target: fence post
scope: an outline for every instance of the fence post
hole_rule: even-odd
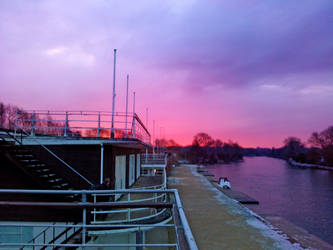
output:
[[[35,128],[36,118],[35,110],[32,115],[31,128],[31,136],[34,136],[35,134],[35,130],[34,132]]]
[[[99,139],[100,135],[100,112],[98,112],[98,125],[97,136]]]
[[[86,208],[83,208],[83,212],[82,227],[82,244],[85,245],[86,243]],[[82,202],[83,204],[86,203],[87,199],[87,195],[84,191],[82,194]],[[86,247],[82,247],[83,249]]]
[[[132,129],[132,138],[135,138],[135,123],[136,115],[134,112],[133,116]]]
[[[111,127],[111,131],[110,138],[113,139],[114,139],[114,116],[115,104],[115,100],[116,94],[115,90],[116,74],[116,49],[114,49],[114,59],[113,76],[113,92],[112,96],[113,96],[112,104],[112,108]]]
[[[129,208],[128,207],[127,214],[127,221],[130,221],[130,213],[131,209]],[[130,194],[129,192],[128,194],[128,201],[129,203],[131,199]]]
[[[128,114],[128,92],[129,80],[129,76],[127,73],[127,83],[126,87],[127,85],[126,92],[126,107],[125,122],[125,138],[127,138],[128,137],[127,130]]]
[[[66,111],[65,119],[65,123],[64,136],[67,137],[68,123],[68,112]]]
[[[133,92],[133,119],[132,130],[132,134],[133,138],[137,137],[135,135],[135,121],[136,117],[135,108],[135,92]]]
[[[97,212],[96,207],[94,207],[94,213],[93,218],[93,222],[96,222],[96,210]],[[96,204],[97,200],[96,194],[93,194],[94,198],[94,204]]]

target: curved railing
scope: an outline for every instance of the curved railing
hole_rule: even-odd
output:
[[[158,217],[162,215],[166,212],[166,209],[137,208],[126,208],[128,209],[105,210],[99,211],[95,209],[91,212],[93,216],[92,224],[104,224],[127,223],[133,223],[146,220],[152,219]],[[168,195],[165,193],[158,194],[160,193],[143,194],[144,197],[136,197],[129,193],[125,195],[120,199],[116,202],[121,203],[129,203],[146,202],[150,201],[155,202],[164,202],[168,201]],[[150,186],[140,187],[129,189],[132,190],[162,190],[166,189],[166,172],[164,167],[163,169],[162,184]],[[105,194],[94,194],[94,203],[99,202],[98,197],[102,199],[113,200],[115,199],[115,195]]]
[[[61,209],[70,208],[77,209],[82,211],[82,221],[77,224],[66,225],[62,224],[46,223],[26,223],[18,222],[16,223],[0,222],[0,227],[13,228],[20,228],[24,227],[35,228],[43,228],[44,230],[49,227],[62,229],[76,228],[80,237],[76,243],[55,241],[55,238],[50,241],[29,242],[23,242],[22,239],[15,242],[10,242],[7,240],[0,242],[0,248],[5,247],[15,247],[15,249],[22,247],[38,249],[47,247],[52,248],[64,247],[65,248],[73,247],[77,248],[102,247],[106,248],[116,247],[120,248],[127,247],[150,247],[154,249],[162,247],[172,247],[178,249],[190,249],[196,250],[198,249],[186,218],[180,198],[177,189],[156,190],[152,189],[144,190],[46,190],[0,189],[0,194],[10,194],[15,201],[0,201],[0,206],[4,206],[21,210],[27,207],[36,207],[45,209],[50,208],[57,208]],[[150,221],[141,224],[137,223],[109,224],[90,224],[87,215],[88,211],[96,207],[103,208],[155,208],[163,209],[168,208],[171,214],[170,217],[158,222],[154,221]],[[145,239],[133,242],[129,242],[125,240],[120,243],[114,243],[112,237],[103,243],[90,242],[88,235],[98,234],[102,234],[104,229],[105,233],[126,232],[138,232],[152,229],[153,228],[170,228],[172,235],[168,238],[167,242],[155,243],[151,243]],[[148,193],[167,194],[170,198],[169,202],[146,202],[120,203],[116,202],[104,203],[93,203],[88,201],[90,196],[94,194],[104,194],[139,194]],[[81,202],[51,202],[19,201],[23,194],[29,194],[29,198],[33,195],[62,195],[66,196],[71,194],[81,196]]]

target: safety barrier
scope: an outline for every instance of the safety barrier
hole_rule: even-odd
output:
[[[150,143],[150,134],[145,126],[136,113],[115,112],[113,115],[112,112],[96,111],[61,111],[40,110],[16,112],[15,117],[12,119],[14,123],[13,125],[9,124],[11,129],[18,133],[22,127],[32,135],[44,136],[73,137],[109,138],[114,139],[137,139],[146,143]]]
[[[93,219],[92,223],[98,224],[113,223],[129,223],[151,219],[160,216],[167,211],[164,209],[160,210],[156,209],[144,208],[127,208],[129,209],[110,210],[106,210],[98,211],[95,209],[91,212],[93,215]],[[153,193],[150,195],[146,195],[142,197],[136,197],[128,193],[121,198],[118,202],[120,203],[143,202],[153,201],[156,202],[165,202],[168,198],[166,194],[159,194]],[[130,190],[162,190],[166,189],[166,175],[165,166],[158,168],[159,173],[162,177],[162,183],[158,185],[149,186],[134,188]],[[116,196],[107,194],[94,194],[94,203],[97,203],[98,199],[109,200],[107,201],[115,200]],[[144,172],[144,167],[142,167],[140,171]],[[101,214],[102,220],[97,218]],[[105,219],[106,215],[108,218]]]
[[[65,231],[68,228],[76,228],[80,230],[80,243],[76,243],[64,242],[60,243],[51,241],[47,243],[41,242],[6,242],[1,242],[0,247],[31,247],[40,249],[43,247],[148,247],[173,247],[177,249],[186,249],[181,240],[183,236],[186,238],[186,244],[189,249],[198,249],[185,216],[179,196],[178,191],[174,189],[156,190],[88,190],[22,190],[1,189],[0,194],[11,194],[12,197],[22,194],[29,194],[48,195],[52,194],[63,195],[81,195],[81,202],[48,202],[14,201],[0,201],[0,206],[4,206],[12,208],[36,207],[71,208],[82,209],[82,222],[76,225],[60,225],[52,223],[34,223],[30,224],[18,223],[0,223],[0,227],[39,227],[64,228]],[[145,223],[141,224],[137,223],[119,224],[110,223],[106,224],[90,224],[87,220],[87,216],[88,210],[93,208],[108,209],[148,208],[155,209],[167,209],[170,213],[173,223]],[[119,244],[107,243],[101,244],[91,243],[87,237],[89,232],[104,230],[110,231],[116,229],[140,230],[143,228],[158,228],[161,227],[170,227],[174,229],[176,242],[153,244],[143,242],[134,244],[124,243]],[[167,201],[139,202],[88,202],[90,196],[94,194],[105,194],[109,195],[122,194],[154,194],[160,195],[164,194],[168,197]]]

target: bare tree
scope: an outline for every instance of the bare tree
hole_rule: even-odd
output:
[[[333,165],[333,126],[331,126],[319,133],[318,132],[314,132],[309,139],[308,142],[312,145],[321,149],[323,158],[324,158],[325,162],[325,164],[329,165]]]
[[[318,132],[314,132],[309,139],[308,142],[312,145],[316,147],[320,147],[322,149],[331,146],[333,146],[333,126],[331,126],[319,133]]]
[[[295,137],[289,137],[284,140],[284,149],[285,153],[284,153],[286,158],[291,158],[295,159],[295,158],[300,156],[300,154],[304,154],[304,149],[305,149],[304,145],[299,138]]]
[[[195,135],[193,140],[192,145],[197,145],[201,147],[210,147],[214,145],[214,139],[206,133],[199,133]]]
[[[5,106],[1,101],[0,106],[0,128],[3,128],[5,124]]]

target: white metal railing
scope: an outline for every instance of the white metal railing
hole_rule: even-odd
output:
[[[154,163],[142,163],[141,166],[141,176],[162,176],[163,178],[163,183],[166,183],[166,168],[167,164],[166,159],[164,164],[164,162]]]
[[[146,168],[141,166],[141,176],[155,176],[162,175],[162,170],[155,167],[150,168]]]
[[[177,242],[167,243],[103,243],[89,243],[91,242],[81,243],[62,243],[57,242],[53,243],[41,242],[34,241],[36,242],[0,242],[0,248],[23,249],[53,249],[59,247],[67,249],[68,248],[81,248],[79,249],[88,248],[100,248],[98,247],[105,248],[105,247],[112,248],[116,248],[141,247],[156,249],[156,247],[161,248],[170,248],[181,249]],[[124,232],[130,231],[128,232],[134,231],[130,229],[133,229],[143,231],[148,229],[155,228],[172,228],[176,226],[173,224],[156,224],[152,225],[146,224],[128,224],[106,225],[84,225],[80,224],[68,226],[64,225],[60,225],[47,223],[33,223],[29,224],[13,223],[0,222],[0,227],[15,228],[15,227],[26,228],[43,228],[48,227],[55,231],[56,229],[60,229],[60,231],[64,231],[69,228],[78,232],[84,228],[88,230],[92,230],[97,228],[100,229],[116,229],[119,233],[119,228],[129,229]]]
[[[91,212],[93,215],[93,219],[92,223],[103,223],[101,224],[110,223],[122,223],[126,222],[128,223],[150,219],[154,217],[158,217],[166,211],[165,209],[160,210],[147,208],[129,208],[127,209],[107,210],[99,211],[95,209]],[[152,193],[150,196],[146,196],[143,198],[133,198],[129,192],[125,197],[118,201],[120,203],[143,202],[150,201],[159,202],[163,202],[167,201],[167,195],[163,193],[161,194]],[[158,169],[162,176],[162,183],[158,185],[135,188],[130,189],[132,190],[162,190],[166,189],[166,173],[165,166]],[[105,194],[94,194],[94,203],[98,203],[98,197],[108,200],[115,200],[115,195]],[[108,219],[98,220],[97,215],[102,215],[112,217]],[[144,215],[138,215],[138,212],[143,212],[144,210]]]
[[[166,163],[167,159],[167,154],[163,153],[155,153],[151,154],[145,153],[146,154],[141,154],[141,162],[142,164],[155,163],[159,162],[162,163]]]
[[[154,248],[159,247],[174,247],[177,249],[183,249],[180,244],[178,232],[181,227],[185,235],[186,241],[189,249],[197,250],[198,249],[186,218],[177,189],[153,190],[78,190],[35,190],[13,189],[1,189],[0,194],[11,194],[11,198],[15,198],[15,194],[22,198],[22,194],[37,195],[49,195],[54,194],[66,196],[70,194],[75,195],[81,195],[81,202],[62,203],[52,202],[26,202],[0,201],[0,206],[12,207],[11,206],[23,208],[24,206],[49,207],[55,207],[59,206],[76,207],[82,210],[82,222],[76,225],[62,225],[51,223],[12,223],[0,222],[0,227],[41,227],[45,228],[50,227],[55,228],[60,227],[65,229],[70,228],[75,228],[80,229],[81,239],[79,243],[61,243],[7,242],[1,242],[0,247],[76,247],[150,247]],[[134,207],[143,208],[147,207],[154,208],[163,208],[168,209],[173,208],[171,211],[173,223],[167,224],[155,223],[151,224],[147,223],[143,224],[113,224],[111,223],[100,225],[89,224],[87,220],[87,209],[95,207],[113,207],[117,208],[122,207]],[[122,228],[131,230],[134,228],[146,228],[171,227],[175,229],[176,237],[176,242],[168,243],[151,244],[147,243],[129,244],[128,243],[114,244],[110,243],[100,244],[89,243],[87,239],[87,234],[88,230],[98,230],[107,229],[109,230]],[[170,196],[169,202],[155,202],[145,203],[139,202],[122,204],[118,202],[113,202],[95,203],[87,202],[87,197],[96,194],[152,194],[150,193],[163,194]],[[174,211],[177,211],[178,214],[176,219]],[[177,224],[178,217],[181,224]]]
[[[18,125],[23,128],[32,135],[56,136],[73,137],[86,137],[101,138],[124,139],[138,139],[146,143],[150,143],[150,135],[146,127],[141,121],[136,113],[114,112],[114,120],[112,124],[112,112],[96,111],[61,111],[35,110],[32,111],[17,111],[13,119],[14,123],[14,130],[17,131],[21,129],[16,125]]]
[[[95,209],[91,212],[93,215],[93,219],[92,224],[122,223],[132,223],[138,221],[143,221],[160,215],[167,210],[163,209],[159,212],[158,209],[144,208],[128,208],[126,209],[106,210],[98,211]],[[127,193],[124,200],[116,201],[119,203],[125,203],[146,202],[150,201],[157,202],[163,202],[167,201],[167,195],[163,193],[164,194],[158,194],[154,193],[145,198],[137,199],[132,199],[131,193]],[[97,219],[97,215],[106,215],[110,217],[105,219],[99,220]],[[97,203],[97,194],[94,197],[94,203]],[[144,211],[144,215],[138,214],[136,213]],[[105,197],[105,196],[110,197],[110,195],[98,195]]]

